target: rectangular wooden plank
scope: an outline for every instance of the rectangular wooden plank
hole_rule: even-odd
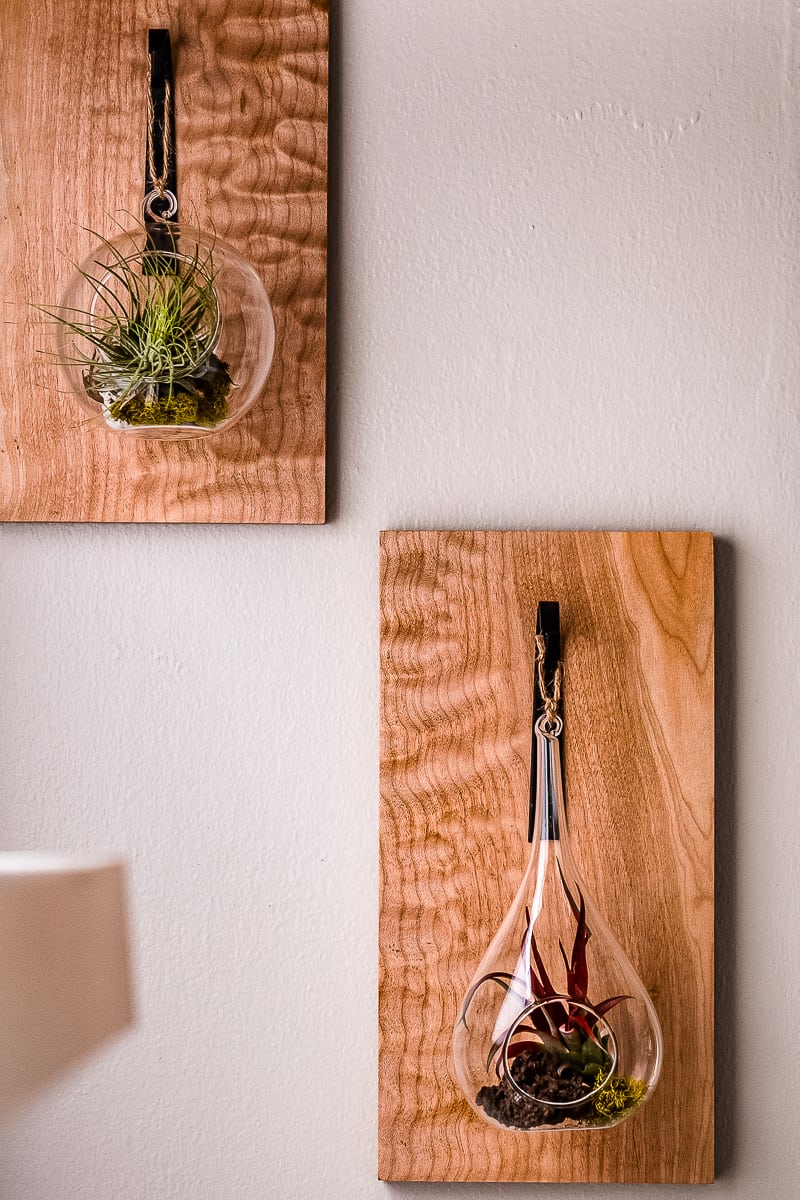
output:
[[[391,1180],[705,1183],[713,1181],[713,543],[709,533],[385,532],[381,540],[381,700],[379,1176]],[[665,1038],[664,1073],[651,1099],[626,1123],[609,1130],[523,1133],[497,1130],[473,1115],[455,1081],[449,1041],[465,989],[515,893],[528,853],[526,833],[535,612],[540,598],[560,601],[565,665],[565,770],[571,830],[586,884],[635,964],[657,1007]]]
[[[325,518],[325,385],[328,0],[164,0],[13,0],[0,14],[2,132],[0,194],[0,276],[4,283],[0,386],[0,519],[20,521],[127,521],[320,523]],[[73,262],[85,256],[95,240],[82,226],[113,236],[113,222],[141,215],[146,121],[147,29],[169,27],[175,57],[178,183],[183,217],[232,243],[257,269],[273,302],[277,331],[276,356],[264,396],[235,428],[199,441],[170,443],[124,437],[89,422],[45,356],[51,335],[30,304],[56,304]]]

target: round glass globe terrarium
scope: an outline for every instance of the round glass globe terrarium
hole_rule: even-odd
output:
[[[232,246],[198,230],[165,222],[144,226],[100,242],[75,269],[55,313],[58,362],[83,409],[115,431],[140,438],[179,440],[199,438],[231,428],[253,405],[266,384],[274,354],[275,328],[271,304],[257,273]]]

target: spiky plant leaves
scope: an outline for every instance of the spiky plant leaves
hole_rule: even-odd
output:
[[[524,992],[512,987],[512,984],[520,982],[515,975],[507,972],[492,972],[482,977],[471,986],[463,1002],[460,1020],[467,1026],[466,1016],[475,994],[484,983],[493,982],[497,984],[506,992],[511,991],[523,1004],[527,1004],[528,1000]]]

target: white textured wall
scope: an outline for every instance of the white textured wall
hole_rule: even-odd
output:
[[[0,587],[0,837],[7,848],[119,849],[131,863],[140,1003],[139,1030],[48,1094],[0,1138],[1,1200],[306,1200],[371,1200],[387,1193],[375,1179],[375,1007],[377,747],[377,531],[381,526],[704,527],[718,534],[719,769],[720,1197],[794,1198],[796,1191],[797,1041],[797,848],[798,400],[798,12],[791,0],[407,0],[353,0],[338,4],[331,282],[332,522],[327,528],[3,527]],[[402,1197],[517,1197],[525,1189],[406,1186]],[[539,1188],[537,1196],[622,1195],[626,1189]]]

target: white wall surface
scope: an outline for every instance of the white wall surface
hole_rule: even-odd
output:
[[[797,1196],[797,995],[800,988],[797,755],[799,347],[798,328],[798,6],[790,0],[354,0],[336,5],[331,228],[331,522],[326,528],[0,527],[0,838],[7,849],[119,850],[130,859],[139,996],[139,1029],[42,1098],[0,1138],[1,1200],[370,1200],[387,1195],[434,1198],[656,1194],[653,1188],[406,1186],[392,1190],[376,1181],[377,532],[381,527],[706,528],[718,534],[719,1197],[786,1199]],[[677,1200],[702,1189],[673,1188]]]

